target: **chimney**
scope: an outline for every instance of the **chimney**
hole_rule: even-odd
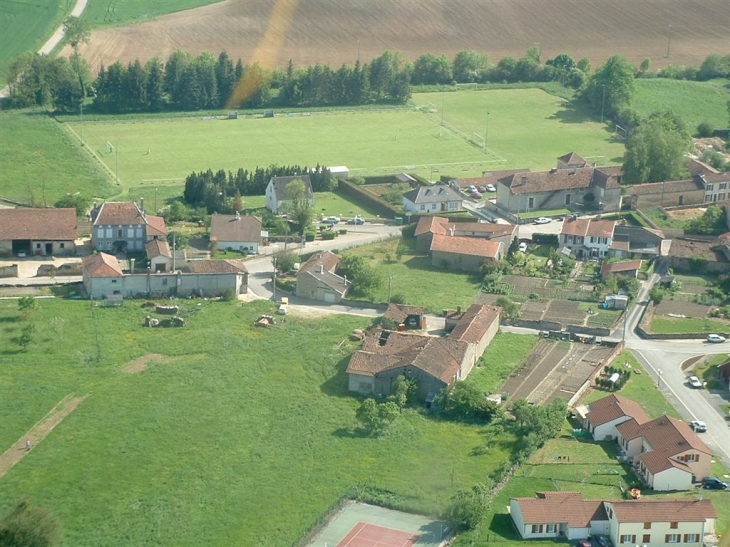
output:
[[[324,273],[324,268],[322,264],[320,264],[319,267],[319,272],[320,274]]]
[[[130,273],[134,273],[135,260],[136,260],[135,258],[131,258],[130,261]]]
[[[521,179],[522,184],[526,184],[528,179],[527,175],[523,175],[522,174]]]
[[[144,218],[145,215],[145,202],[144,197],[141,197],[140,200],[140,207],[141,213]]]
[[[347,282],[348,283],[346,275],[343,276],[345,286],[347,286]]]

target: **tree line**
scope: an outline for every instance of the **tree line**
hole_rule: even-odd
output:
[[[183,194],[183,199],[186,204],[193,207],[205,207],[209,214],[215,212],[223,213],[232,212],[236,207],[236,202],[240,202],[240,196],[263,195],[271,178],[278,176],[292,176],[302,174],[308,175],[314,192],[324,192],[332,189],[332,183],[329,169],[318,164],[313,168],[294,166],[279,166],[273,165],[266,168],[258,167],[252,171],[239,168],[235,173],[222,170],[215,172],[211,170],[191,173],[185,180],[185,188]]]

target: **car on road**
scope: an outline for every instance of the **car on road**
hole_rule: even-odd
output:
[[[349,219],[347,222],[348,225],[362,225],[366,222],[361,218],[359,217],[354,217],[356,218]]]
[[[323,219],[323,222],[327,223],[336,224],[340,222],[340,217],[334,216],[328,216]]]
[[[690,424],[690,425],[694,431],[698,433],[701,432],[706,432],[707,430],[707,425],[702,421],[697,420],[693,420]]]
[[[703,482],[703,487],[706,489],[719,489],[724,490],[728,488],[728,484],[715,477],[707,477]]]
[[[726,341],[725,337],[722,336],[717,334],[708,334],[707,337],[707,342],[712,343],[722,343]]]
[[[551,219],[546,217],[539,217],[533,222],[536,224],[546,224],[551,222]]]
[[[527,251],[527,243],[525,242],[521,242],[519,245],[519,251],[524,253],[525,252]]]
[[[491,192],[496,192],[496,188],[495,186],[491,184],[487,184],[486,187],[486,191]]]
[[[695,376],[691,376],[688,378],[688,382],[690,386],[697,389],[703,387],[703,385],[699,378]]]

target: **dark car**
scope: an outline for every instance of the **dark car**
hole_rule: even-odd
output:
[[[352,225],[363,225],[365,222],[362,218],[358,217],[350,219],[347,222],[347,224]]]
[[[728,488],[728,484],[715,477],[709,477],[704,480],[703,485],[705,489],[715,489],[724,490]]]

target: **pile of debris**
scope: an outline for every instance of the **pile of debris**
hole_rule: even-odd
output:
[[[262,315],[252,324],[257,327],[268,327],[276,324],[274,317],[270,315]]]
[[[159,320],[148,315],[145,318],[144,322],[144,326],[152,328],[159,327],[171,328],[182,327],[186,326],[185,320],[181,317],[175,316],[161,320]]]

